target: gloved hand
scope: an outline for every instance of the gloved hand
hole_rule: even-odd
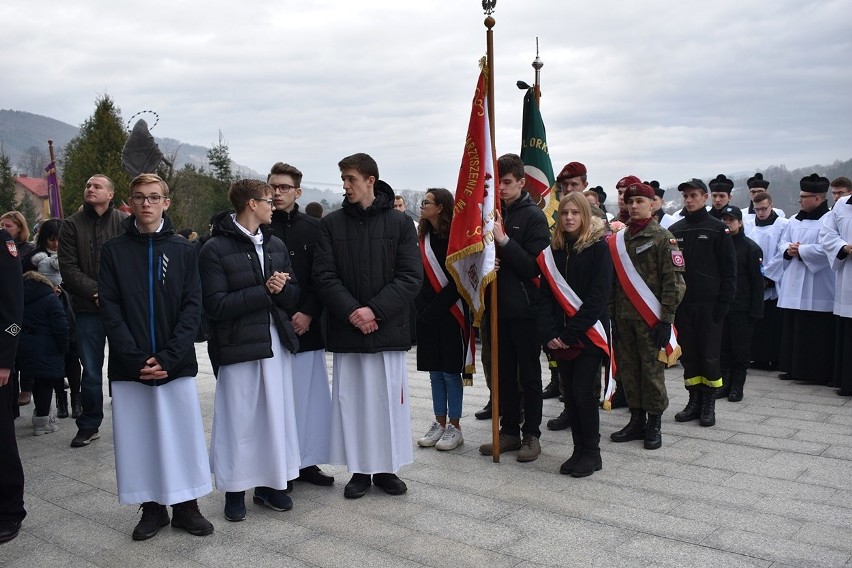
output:
[[[719,303],[714,306],[712,317],[713,322],[718,324],[724,319],[727,314],[729,310],[729,304],[725,303]]]
[[[660,322],[653,328],[653,337],[655,344],[658,349],[663,349],[668,343],[670,339],[672,331],[672,323]]]

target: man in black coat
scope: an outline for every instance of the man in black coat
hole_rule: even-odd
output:
[[[0,252],[0,464],[0,543],[14,539],[17,535],[22,521],[26,515],[24,507],[24,476],[16,441],[13,409],[17,404],[17,393],[9,381],[15,359],[23,317],[23,287],[21,265],[15,241],[7,231],[0,227],[0,242],[3,248]]]
[[[300,211],[297,200],[301,195],[302,172],[292,165],[279,162],[272,166],[267,182],[273,189],[274,210],[270,227],[273,235],[284,241],[290,254],[292,269],[301,285],[298,303],[290,318],[294,330],[299,339],[299,348],[293,357],[293,379],[296,419],[301,457],[301,465],[298,480],[321,486],[331,486],[335,478],[322,472],[317,464],[327,463],[329,458],[331,403],[325,359],[325,347],[321,324],[322,306],[310,281],[316,243],[319,233],[319,220]]]

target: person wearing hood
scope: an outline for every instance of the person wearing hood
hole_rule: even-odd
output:
[[[342,208],[322,217],[312,271],[312,283],[326,309],[327,319],[326,350],[333,352],[332,405],[330,463],[346,465],[352,476],[344,490],[344,497],[352,499],[363,497],[372,483],[393,496],[405,493],[408,487],[397,475],[399,468],[413,461],[410,401],[405,353],[411,348],[410,306],[421,289],[423,269],[416,233],[410,219],[403,213],[393,209],[394,193],[390,186],[380,179],[377,163],[369,154],[356,153],[338,162],[345,193]]]
[[[170,204],[167,185],[158,175],[146,173],[135,176],[130,185],[131,215],[122,222],[124,233],[106,242],[102,249],[98,279],[100,313],[109,343],[108,377],[112,386],[113,429],[118,497],[121,504],[141,503],[142,516],[132,533],[133,540],[148,540],[170,521],[166,505],[172,505],[171,525],[198,536],[211,535],[214,526],[199,512],[197,499],[211,492],[207,447],[195,379],[198,370],[194,344],[201,318],[201,290],[196,254],[192,243],[175,234],[173,225],[165,213]]]
[[[829,211],[826,195],[830,184],[828,179],[814,173],[800,180],[799,213],[790,219],[779,239],[778,252],[783,258],[783,270],[779,290],[778,308],[784,309],[779,366],[780,378],[784,380],[805,380],[819,384],[829,384],[833,377],[834,343],[834,316],[835,278],[828,256],[820,243],[820,231],[823,226],[823,218]]]
[[[230,186],[228,196],[236,212],[224,212],[214,217],[212,238],[204,244],[199,256],[204,308],[210,322],[208,349],[211,361],[218,369],[211,440],[211,462],[217,489],[226,491],[224,517],[231,522],[243,521],[246,515],[245,490],[254,487],[253,502],[279,512],[291,510],[294,502],[286,493],[288,483],[299,475],[300,455],[293,386],[293,356],[300,344],[291,320],[300,296],[300,289],[286,245],[269,230],[274,204],[272,187],[261,180],[239,179]]]

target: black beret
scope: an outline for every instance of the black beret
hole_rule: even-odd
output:
[[[653,189],[656,196],[661,198],[665,195],[665,190],[660,187],[660,183],[656,180],[647,181],[642,182],[648,185]]]
[[[710,192],[725,192],[730,194],[732,192],[734,185],[733,181],[728,178],[723,174],[719,174],[718,176],[709,182]]]
[[[815,173],[805,177],[800,180],[800,189],[805,192],[812,193],[825,193],[828,191],[830,183],[828,179],[817,174]]]
[[[699,189],[705,193],[709,192],[708,191],[707,187],[703,181],[697,178],[693,178],[690,180],[679,184],[677,189],[682,192],[691,189]]]
[[[747,180],[747,185],[749,189],[756,188],[760,188],[765,189],[769,187],[769,182],[764,179],[762,173],[755,173],[755,175]]]

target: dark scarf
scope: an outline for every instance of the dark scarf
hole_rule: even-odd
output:
[[[806,212],[802,210],[797,214],[795,218],[800,221],[809,220],[817,220],[821,218],[824,214],[828,213],[829,209],[827,201],[823,201],[817,208],[810,212]]]
[[[760,220],[755,214],[754,222],[756,226],[760,227],[773,225],[775,221],[779,218],[778,214],[772,209],[769,216],[764,220]]]
[[[639,220],[632,220],[628,225],[631,237],[645,229],[650,223],[653,219],[653,217],[648,217],[650,218]]]

